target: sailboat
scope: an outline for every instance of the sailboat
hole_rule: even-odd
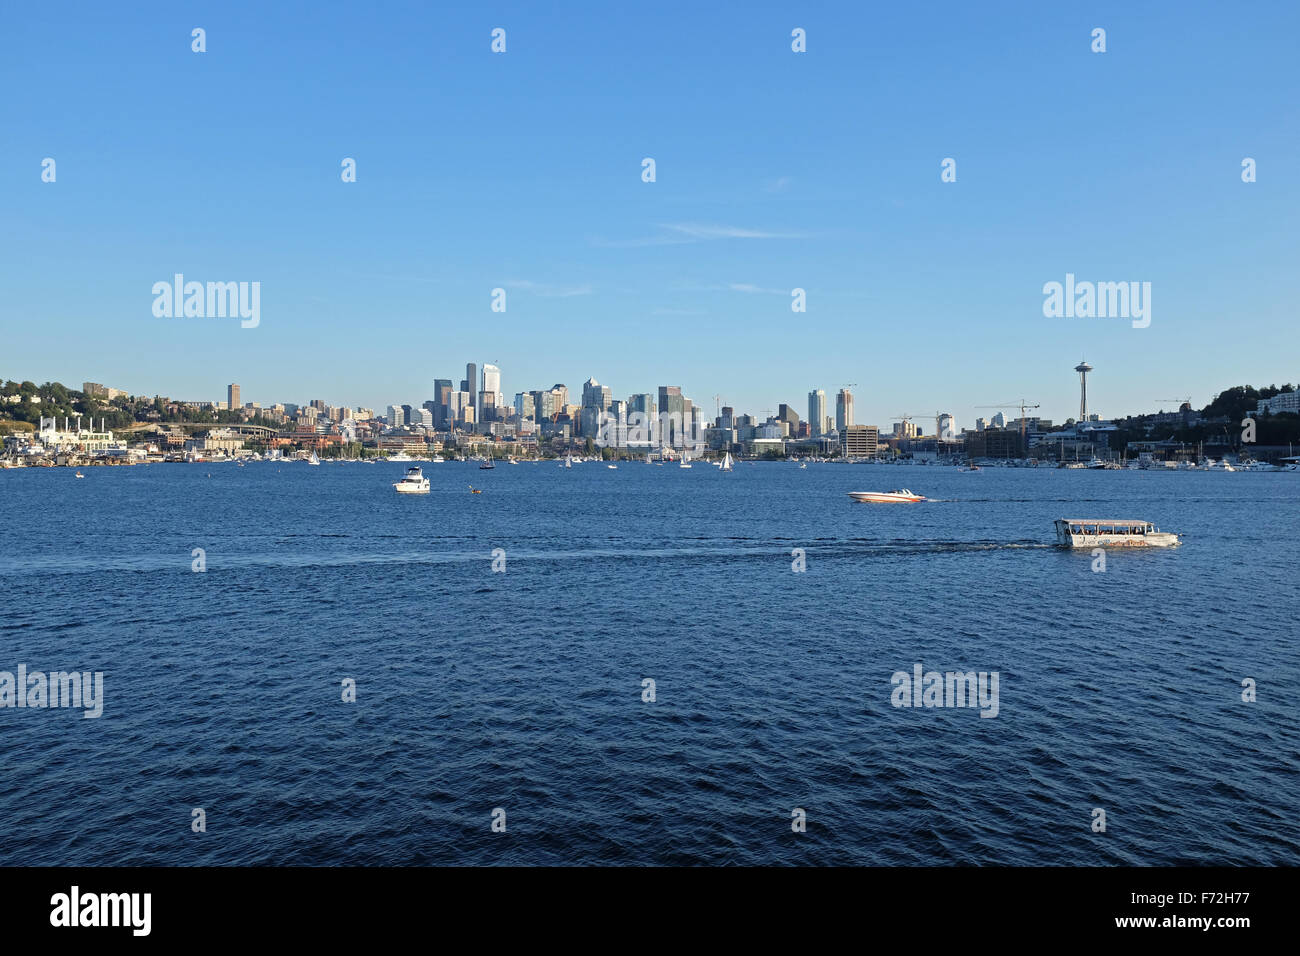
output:
[[[566,454],[562,467],[567,468],[572,468],[572,454]]]
[[[313,451],[307,461],[308,465],[318,466],[321,464],[320,460],[316,453]]]
[[[728,450],[725,456],[720,467],[721,471],[732,471],[734,462]]]

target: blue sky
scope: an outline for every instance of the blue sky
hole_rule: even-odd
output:
[[[461,379],[466,361],[500,365],[506,392],[596,378],[620,396],[675,383],[713,412],[714,396],[755,414],[788,401],[803,414],[808,390],[854,383],[859,423],[952,411],[967,426],[984,405],[1027,399],[1057,421],[1077,411],[1077,361],[1091,362],[1090,407],[1103,414],[1156,409],[1159,399],[1190,395],[1199,406],[1224,386],[1296,381],[1300,72],[1294,65],[1300,6],[1290,2],[1229,4],[753,4],[708,10],[696,4],[379,4],[8,4],[0,14],[0,211],[0,378],[100,382],[136,392],[216,400],[237,380],[246,400],[384,405],[430,398],[433,378]],[[194,281],[260,281],[262,323],[153,317],[151,286],[179,271]],[[1070,272],[1086,280],[1152,282],[1152,321],[1044,318],[1042,286]],[[492,288],[507,288],[507,312],[489,311]],[[1107,29],[1107,53],[1090,52],[1092,28]],[[357,183],[340,182],[342,158],[357,159]],[[792,28],[806,29],[808,53],[790,52]],[[489,51],[492,28],[507,30],[507,53]],[[207,30],[207,53],[191,52],[191,28]],[[1242,157],[1257,160],[1258,182],[1241,182]],[[807,290],[807,313],[791,313],[792,288]],[[57,182],[41,183],[42,158],[57,160]],[[957,160],[957,182],[939,181],[944,157]],[[656,159],[657,182],[641,182],[641,159]]]

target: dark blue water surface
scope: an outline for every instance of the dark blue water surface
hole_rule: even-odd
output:
[[[978,474],[934,467],[744,464],[728,475],[710,467],[503,465],[491,472],[455,462],[424,465],[434,489],[427,497],[395,495],[399,464],[156,465],[147,467],[0,471],[0,670],[103,670],[105,714],[95,721],[74,710],[0,709],[0,863],[89,864],[768,864],[1295,864],[1300,862],[1300,646],[1297,637],[1300,475],[988,469]],[[1181,549],[1110,554],[1105,573],[1094,573],[1092,556],[1052,546],[1055,517],[1145,518],[1187,536]],[[999,712],[891,707],[892,673],[927,669],[999,672]],[[844,493],[905,485],[936,500],[913,506],[856,505]],[[193,807],[205,808],[208,832],[191,832]],[[791,832],[792,809],[807,811],[807,833]],[[807,572],[792,572],[792,548],[805,548]],[[206,549],[207,572],[192,572],[192,549]],[[1257,681],[1258,701],[1242,702],[1242,679]],[[357,702],[342,702],[343,679],[356,680]],[[1093,833],[1093,808],[1106,810],[1106,833]],[[496,807],[506,809],[506,833],[490,829]],[[494,548],[505,549],[505,573],[490,570]],[[642,702],[642,679],[656,681],[656,701]]]

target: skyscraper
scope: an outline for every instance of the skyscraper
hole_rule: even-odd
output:
[[[661,446],[678,447],[682,446],[682,417],[685,405],[680,386],[660,386],[658,390],[659,442]]]
[[[479,380],[477,367],[475,363],[467,363],[466,370],[466,376],[463,389],[468,392],[470,396],[469,403],[476,413],[474,417],[470,420],[475,421],[479,421],[477,400],[479,389]]]
[[[231,383],[228,387],[227,407],[231,410],[236,410],[242,407],[241,402],[240,385]]]
[[[848,388],[844,388],[839,391],[836,401],[836,429],[842,434],[846,428],[854,424],[853,397]]]
[[[452,418],[449,407],[449,400],[452,389],[452,380],[434,379],[434,425],[438,428],[445,427]]]
[[[497,366],[490,364],[484,364],[482,368],[482,385],[480,406],[487,405],[494,407],[504,404],[501,393],[500,370]]]
[[[812,437],[820,437],[823,433],[826,416],[826,396],[824,390],[818,389],[808,393],[808,419],[812,432]]]

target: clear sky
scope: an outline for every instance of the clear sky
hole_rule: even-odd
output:
[[[944,409],[968,427],[981,406],[1027,399],[1058,422],[1078,410],[1077,361],[1091,362],[1090,408],[1104,415],[1154,409],[1184,395],[1200,406],[1227,385],[1297,382],[1300,191],[1300,3],[577,4],[272,3],[7,4],[0,8],[0,378],[100,382],[144,394],[219,401],[234,380],[247,401],[385,405],[431,398],[433,378],[461,379],[466,361],[499,364],[506,393],[596,378],[618,397],[676,383],[713,414],[714,396],[753,414],[789,401],[804,416],[808,390],[855,383],[858,422],[886,426],[903,412],[925,421]],[[154,318],[152,286],[180,271],[188,280],[261,282],[261,325],[245,330],[233,319]],[[1136,330],[1127,319],[1044,318],[1042,286],[1070,272],[1082,280],[1151,282],[1151,326]],[[490,311],[492,288],[507,289],[507,312]],[[357,183],[340,181],[343,157],[357,160]],[[792,288],[806,289],[807,313],[791,312]],[[489,50],[494,27],[506,29],[506,54]],[[956,159],[956,183],[939,181],[943,158]],[[192,28],[205,28],[207,53],[191,52]],[[793,28],[807,30],[807,53],[791,52]],[[1242,183],[1242,158],[1256,160],[1258,182]],[[1107,53],[1091,52],[1093,28],[1105,28]],[[643,157],[657,161],[657,182],[641,181]],[[41,182],[43,158],[56,160],[56,182]]]

